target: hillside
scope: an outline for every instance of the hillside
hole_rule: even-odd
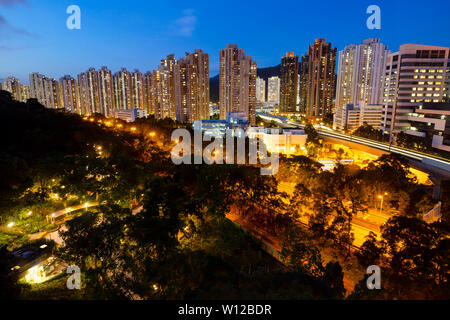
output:
[[[267,79],[273,76],[279,76],[280,72],[280,65],[276,65],[278,66],[274,66],[265,68],[258,68],[257,71],[257,76],[263,79],[267,82]],[[214,102],[218,102],[219,100],[219,75],[217,75],[211,78],[210,79],[210,101]]]

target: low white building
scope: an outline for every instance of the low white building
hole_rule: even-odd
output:
[[[305,149],[307,135],[304,130],[296,129],[274,128],[251,127],[247,129],[247,134],[249,138],[253,138],[258,137],[266,146],[268,151],[273,152],[277,152],[285,154],[292,154],[299,153]]]
[[[134,108],[136,109],[115,110],[114,109],[113,115],[114,113],[114,118],[123,120],[127,122],[133,122],[138,118],[143,118],[147,116],[147,111],[142,109],[138,109]]]
[[[333,126],[334,129],[343,131],[347,130],[349,131],[353,131],[364,124],[364,122],[370,125],[376,129],[379,129],[381,125],[382,111],[382,105],[358,105],[354,106],[353,104],[347,104],[341,108],[337,108],[334,115]]]

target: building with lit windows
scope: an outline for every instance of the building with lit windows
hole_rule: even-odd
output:
[[[176,117],[177,121],[184,122],[192,122],[203,119],[209,119],[209,55],[200,49],[196,49],[194,53],[186,53],[185,57],[177,60],[174,67],[174,88]]]
[[[113,97],[114,109],[120,110],[129,109],[133,109],[132,100],[132,77],[130,72],[126,68],[122,68],[114,74],[113,79]]]
[[[281,128],[264,128],[252,127],[247,130],[248,138],[258,138],[264,143],[266,147],[269,152],[276,152],[284,154],[301,154],[305,148],[306,143],[307,135],[304,131],[299,129]]]
[[[302,56],[301,67],[301,84],[300,111],[305,113],[308,120],[315,122],[320,122],[325,115],[331,113],[333,109],[333,103],[334,99],[336,75],[335,76],[336,55],[337,49],[333,48],[331,43],[326,43],[324,39],[316,39],[314,44],[310,45],[307,54]]]
[[[266,101],[266,83],[264,79],[257,77],[256,82],[256,96],[257,102],[261,103]]]
[[[388,55],[385,72],[385,81],[383,99],[383,112],[381,129],[390,135],[390,141],[393,141],[393,136],[401,131],[408,134],[417,135],[417,131],[412,128],[411,123],[411,118],[417,108],[425,103],[437,103],[446,102],[448,98],[450,68],[449,57],[449,48],[443,47],[409,44],[401,45],[399,51]]]
[[[52,78],[45,78],[43,79],[44,89],[44,105],[48,108],[56,109],[65,107],[63,105],[59,83],[58,81]]]
[[[268,102],[276,104],[279,104],[280,96],[280,78],[276,76],[275,76],[268,78]]]
[[[146,110],[134,108],[132,109],[118,110],[114,110],[113,113],[114,118],[123,120],[127,122],[133,122],[137,119],[140,118],[144,118],[148,115],[147,114]]]
[[[152,89],[151,93],[152,97],[152,103],[154,107],[154,116],[158,119],[163,119],[168,118],[176,120],[175,96],[174,83],[174,69],[176,62],[174,55],[173,54],[166,56],[166,59],[162,59],[160,64],[157,69],[153,71],[152,84]]]
[[[23,97],[23,86],[17,78],[13,77],[7,77],[3,82],[0,87],[3,90],[10,92],[13,99],[24,102],[26,101],[25,97]]]
[[[256,89],[257,67],[256,62],[251,57],[244,54],[244,50],[239,48],[233,44],[228,44],[225,49],[220,50],[219,63],[220,72],[219,73],[219,89],[220,111],[220,119],[225,120],[227,112],[244,112],[247,114],[250,124],[255,124],[256,118]]]
[[[381,43],[379,39],[365,39],[362,44],[353,44],[346,46],[343,50],[339,52],[338,69],[336,97],[336,108],[344,107],[347,104],[365,104],[376,105],[381,104],[383,100],[384,78],[384,73],[387,57],[390,53],[387,47]]]
[[[375,128],[376,129],[380,129],[382,112],[382,105],[361,105],[347,104],[343,107],[336,108],[333,121],[333,127],[335,130],[346,131],[354,131],[365,123]]]
[[[98,79],[98,86],[99,104],[100,112],[107,117],[112,116],[114,108],[113,99],[113,79],[111,71],[105,66],[103,66],[97,71]]]
[[[143,86],[144,104],[144,108],[147,112],[147,114],[151,114],[153,115],[155,111],[154,109],[152,93],[152,85],[153,73],[149,71],[143,75]]]
[[[64,107],[66,111],[73,113],[81,114],[81,108],[80,103],[78,86],[77,82],[74,78],[69,75],[65,75],[64,77],[60,78],[60,84],[63,102],[64,102]]]
[[[280,113],[289,113],[296,112],[298,81],[298,71],[299,67],[298,58],[293,52],[289,52],[281,58],[280,83]]]
[[[131,104],[132,108],[141,109],[145,110],[144,103],[144,96],[143,87],[144,83],[143,79],[143,75],[139,70],[135,69],[131,74]]]
[[[80,95],[81,111],[82,115],[90,115],[96,113],[101,113],[100,107],[99,90],[97,71],[93,68],[89,68],[87,71],[78,75],[78,83]]]
[[[38,73],[33,73],[29,75],[30,85],[30,97],[38,100],[38,102],[45,106],[46,106],[46,102],[44,88],[45,76]]]

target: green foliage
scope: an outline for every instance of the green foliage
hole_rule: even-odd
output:
[[[433,153],[432,143],[431,139],[429,139],[425,137],[419,137],[407,134],[402,131],[396,135],[396,142],[398,146],[405,148],[419,151],[427,153]]]
[[[358,261],[361,266],[366,268],[371,265],[378,265],[381,258],[382,250],[377,242],[376,235],[371,231],[367,237],[366,235],[366,240],[360,248],[360,250],[355,253],[356,258],[357,256]]]
[[[319,135],[312,124],[308,123],[305,127],[305,132],[307,135],[306,143],[306,147],[308,155],[314,158],[318,156],[321,149],[323,145],[323,141],[319,138]]]
[[[384,140],[383,134],[381,130],[378,130],[374,128],[366,122],[364,122],[363,125],[354,131],[353,134],[361,137],[364,138],[378,141],[383,142]]]
[[[448,299],[448,288],[450,269],[448,255],[450,244],[449,238],[450,230],[447,224],[441,223],[428,224],[416,218],[401,216],[395,216],[389,219],[382,229],[381,241],[376,241],[372,235],[364,244],[358,258],[364,269],[369,265],[379,263],[382,269],[383,279],[383,297],[391,299]],[[355,291],[355,298],[362,299],[372,295],[365,291],[361,284]]]
[[[26,243],[28,240],[28,236],[24,234],[19,232],[7,231],[2,231],[4,232],[0,232],[0,247],[6,246],[13,247],[19,246],[22,244]]]

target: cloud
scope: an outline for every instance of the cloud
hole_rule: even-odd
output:
[[[192,9],[187,9],[183,11],[183,16],[176,20],[175,21],[174,25],[175,33],[180,36],[187,37],[191,37],[195,29],[196,21],[197,23],[197,18],[194,14],[194,10]]]
[[[25,0],[0,0],[0,6],[10,6],[16,4],[25,4],[28,2]]]
[[[21,35],[35,38],[39,37],[37,34],[31,33],[23,29],[13,27],[13,26],[8,23],[4,17],[0,15],[0,34],[3,30],[3,32],[8,33],[13,33],[17,35]],[[6,1],[4,0],[0,0],[1,1]]]
[[[24,47],[14,47],[10,46],[0,45],[0,51],[15,51],[27,49]]]

